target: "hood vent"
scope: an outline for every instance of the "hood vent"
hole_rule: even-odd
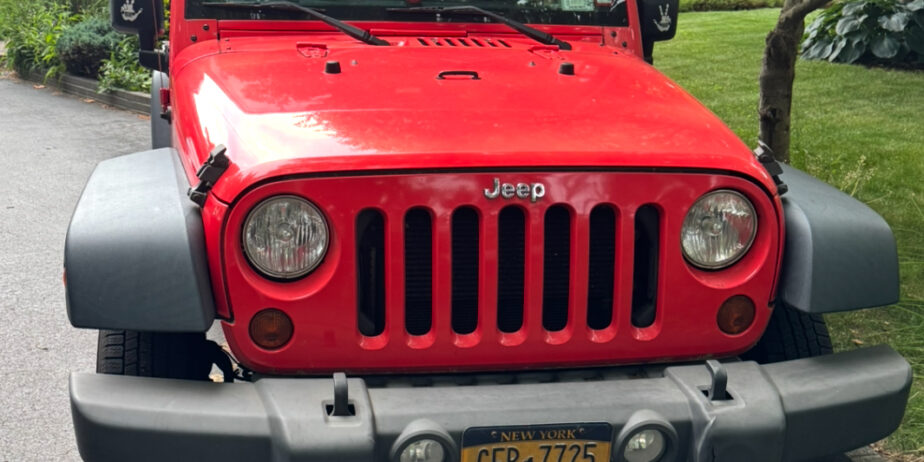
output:
[[[425,38],[419,37],[415,40],[422,46],[427,47],[473,47],[496,48],[512,48],[506,41],[498,39],[476,38],[452,38],[430,37]]]

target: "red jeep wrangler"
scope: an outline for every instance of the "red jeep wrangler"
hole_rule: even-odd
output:
[[[101,162],[86,185],[67,234],[65,262],[69,319],[75,327],[100,329],[98,374],[74,373],[69,386],[79,452],[86,460],[272,460],[434,462],[764,461],[807,460],[865,445],[891,433],[902,419],[911,380],[909,364],[887,346],[833,354],[821,314],[896,302],[899,282],[894,238],[887,224],[868,207],[797,170],[776,164],[766,149],[750,150],[706,108],[649,65],[654,42],[674,36],[678,0],[312,0],[267,2],[172,0],[169,46],[157,45],[165,21],[163,0],[111,0],[114,27],[140,35],[142,63],[154,70],[153,150]],[[231,352],[227,353],[205,334],[216,320]],[[213,367],[222,372],[225,384],[208,380]]]

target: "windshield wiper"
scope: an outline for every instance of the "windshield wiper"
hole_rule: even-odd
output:
[[[504,24],[517,31],[543,44],[558,46],[560,50],[571,50],[572,48],[570,44],[556,38],[550,34],[541,31],[527,25],[476,6],[465,6],[431,7],[391,8],[387,10],[393,12],[414,13],[450,14],[463,15],[478,15],[483,16]]]
[[[270,2],[204,2],[202,6],[214,8],[231,9],[262,10],[260,9],[291,11],[295,11],[303,13],[321,21],[341,31],[347,35],[370,45],[383,46],[390,46],[388,42],[373,35],[368,31],[351,25],[326,15],[314,9],[300,5],[296,3],[288,1],[272,1]]]

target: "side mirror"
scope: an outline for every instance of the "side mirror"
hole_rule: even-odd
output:
[[[114,29],[122,33],[139,35],[140,46],[139,61],[146,68],[168,72],[167,58],[161,51],[155,50],[157,39],[162,36],[164,32],[165,12],[163,0],[110,0],[110,6],[111,22]]]
[[[645,60],[651,64],[654,42],[669,40],[673,38],[676,32],[679,6],[679,0],[639,0],[639,15]]]

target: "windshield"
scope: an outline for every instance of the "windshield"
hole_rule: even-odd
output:
[[[484,17],[476,14],[470,15],[459,14],[455,15],[422,14],[399,10],[411,7],[428,7],[475,6],[500,14],[517,21],[532,24],[550,24],[625,27],[628,23],[625,0],[478,0],[474,1],[456,0],[426,0],[418,1],[390,0],[294,0],[300,5],[317,9],[327,15],[340,20],[354,21],[449,22],[486,22]],[[227,9],[209,8],[206,4],[217,0],[187,0],[186,13],[187,19],[240,19],[249,20],[311,19],[291,12],[266,10],[257,12],[240,9]],[[247,0],[230,0],[225,3],[251,3]]]

